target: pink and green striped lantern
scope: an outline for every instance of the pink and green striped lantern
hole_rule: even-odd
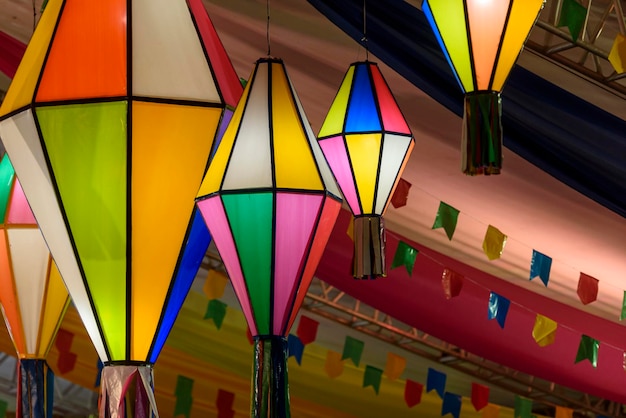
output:
[[[318,134],[319,143],[354,217],[354,249],[353,276],[358,279],[384,277],[386,273],[385,262],[385,237],[383,217],[414,146],[414,139],[409,127],[377,64],[368,60],[351,64]]]
[[[341,207],[339,192],[287,74],[282,59],[266,58],[258,60],[230,123],[211,163],[198,194],[197,202],[225,266],[255,342],[255,362],[253,382],[252,417],[289,417],[286,363],[287,336],[308,289]]]

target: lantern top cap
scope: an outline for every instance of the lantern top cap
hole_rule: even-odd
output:
[[[259,58],[256,62],[256,64],[269,63],[273,63],[284,64],[283,60],[280,58],[268,56],[269,57],[265,57]]]

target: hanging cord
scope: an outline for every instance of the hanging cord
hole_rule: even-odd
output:
[[[33,17],[33,32],[35,31],[37,18],[36,4],[35,0],[32,1]]]
[[[271,56],[270,39],[270,0],[267,0],[266,12],[267,16],[266,36],[267,44],[267,53],[268,57]]]
[[[363,36],[361,40],[364,44],[366,56],[366,61],[370,60],[369,59],[369,56],[367,32],[367,24],[366,26],[367,17],[366,0],[363,0]]]

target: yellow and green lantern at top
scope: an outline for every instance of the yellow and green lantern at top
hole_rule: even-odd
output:
[[[414,146],[415,141],[410,129],[377,64],[368,60],[351,64],[318,134],[318,141],[336,180],[354,216],[353,238],[354,242],[353,275],[357,279],[382,277],[386,275],[385,258],[385,237],[383,217]]]
[[[0,135],[44,236],[70,294],[103,364],[101,416],[117,417],[123,407],[121,388],[135,388],[137,399],[152,401],[152,369],[197,271],[209,241],[208,231],[195,207],[195,197],[223,124],[236,105],[243,88],[200,0],[110,0],[90,3],[82,0],[49,0],[0,109]]]
[[[544,0],[425,0],[422,5],[422,9],[465,96],[462,142],[462,170],[467,175],[483,175],[499,174],[502,167],[502,145],[503,133],[501,119],[502,109],[501,92],[507,79],[544,4]]]

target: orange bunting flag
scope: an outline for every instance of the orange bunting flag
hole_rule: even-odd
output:
[[[351,218],[348,224],[347,231],[346,229],[346,234],[349,236],[352,241],[354,241],[354,227],[353,218]]]
[[[414,380],[407,379],[405,383],[405,390],[404,395],[405,401],[408,407],[411,408],[421,403],[421,399],[423,391],[423,384],[413,381]]]
[[[580,274],[577,292],[580,299],[583,304],[586,305],[595,301],[596,301],[598,294],[598,280],[588,275],[581,272]]]
[[[555,418],[573,418],[573,411],[572,409],[559,406],[556,406],[555,414]]]
[[[492,404],[488,404],[482,411],[482,418],[499,418],[500,408],[499,406]]]
[[[395,380],[400,378],[406,367],[407,362],[406,358],[391,352],[387,352],[387,361],[385,369],[385,375],[391,380]]]
[[[331,378],[336,378],[340,376],[343,372],[344,366],[341,353],[336,352],[328,349],[325,365],[325,370],[327,375]]]
[[[459,295],[462,289],[464,280],[464,276],[448,268],[444,268],[442,276],[442,285],[446,299],[450,299]]]
[[[551,344],[555,341],[556,332],[558,325],[556,322],[549,318],[537,313],[535,322],[532,333],[533,338],[539,346],[544,347]]]
[[[487,406],[489,402],[489,398],[490,388],[484,385],[479,384],[472,381],[471,400],[472,404],[476,411],[480,411]]]
[[[228,281],[228,277],[224,273],[217,271],[213,269],[209,269],[205,282],[203,286],[203,291],[206,296],[208,300],[218,299],[222,298]]]
[[[500,258],[507,240],[507,236],[499,230],[491,225],[489,225],[486,232],[482,247],[484,252],[490,261]]]
[[[391,203],[394,208],[399,208],[407,205],[409,191],[412,185],[412,184],[405,180],[400,178],[397,185],[393,195],[391,199]]]
[[[626,36],[618,33],[614,41],[610,52],[608,58],[609,61],[617,73],[620,74],[625,72],[626,64]]]

